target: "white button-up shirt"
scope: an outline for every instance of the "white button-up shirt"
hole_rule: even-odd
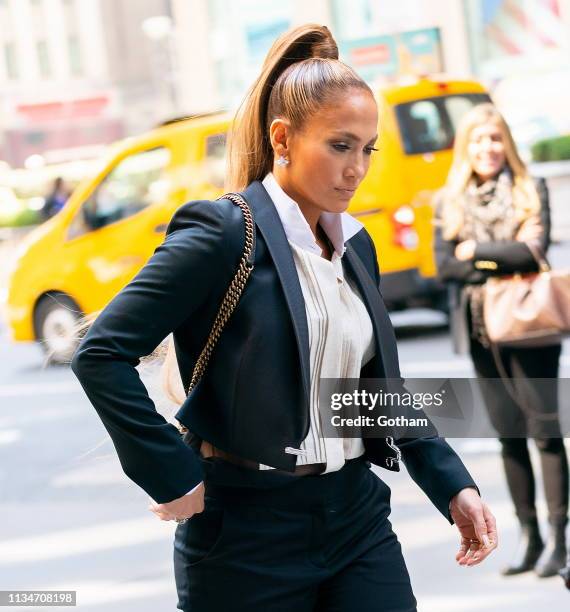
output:
[[[364,226],[347,213],[322,212],[318,221],[334,247],[331,261],[322,257],[322,252],[309,225],[295,201],[286,194],[277,182],[273,174],[269,172],[262,183],[275,205],[292,251],[305,303],[309,337],[310,365],[310,424],[309,431],[298,452],[297,465],[316,463],[326,463],[326,473],[340,469],[347,459],[358,457],[364,453],[362,438],[323,438],[319,407],[319,386],[321,378],[359,378],[361,367],[374,356],[374,340],[372,324],[367,310],[353,281],[344,275],[342,260],[346,248],[344,244]],[[261,464],[260,469],[272,469]]]
[[[364,226],[347,213],[322,212],[318,221],[334,247],[331,262],[324,258],[310,227],[295,201],[286,194],[277,182],[273,174],[269,172],[262,182],[276,208],[292,251],[305,303],[309,337],[310,361],[310,425],[308,433],[297,452],[297,465],[326,463],[325,473],[336,471],[344,465],[346,459],[356,458],[364,453],[363,438],[323,438],[319,407],[319,386],[321,378],[359,378],[361,368],[375,355],[373,329],[368,312],[353,281],[345,277],[341,259],[346,249],[345,243]],[[261,470],[274,469],[270,466],[260,464]],[[198,484],[187,495],[197,489]]]

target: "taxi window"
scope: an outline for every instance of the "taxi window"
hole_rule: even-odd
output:
[[[167,183],[165,172],[170,160],[170,151],[164,147],[158,147],[128,156],[118,163],[101,182],[82,207],[70,229],[70,238],[78,236],[91,230],[103,227],[134,215],[148,206],[164,199]]]
[[[474,105],[490,101],[488,94],[459,94],[455,95],[427,98],[395,106],[396,115],[402,137],[405,153],[410,154],[416,154],[440,151],[452,148],[456,128],[462,116]]]
[[[227,138],[225,133],[219,133],[217,134],[209,135],[206,140],[206,154],[204,162],[204,176],[207,183],[216,188],[224,188],[226,165],[226,142]]]

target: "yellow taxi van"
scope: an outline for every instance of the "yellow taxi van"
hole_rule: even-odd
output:
[[[163,239],[166,227],[175,210],[189,200],[217,198],[223,191],[226,134],[232,120],[228,114],[216,113],[168,122],[147,133],[113,145],[93,177],[80,183],[62,210],[32,232],[21,243],[9,277],[6,311],[12,338],[17,341],[39,340],[55,362],[67,361],[76,346],[71,332],[78,316],[100,310],[137,273]],[[376,243],[382,276],[382,292],[390,308],[398,308],[419,300],[435,300],[439,294],[431,248],[432,234],[430,201],[422,195],[443,185],[450,163],[455,127],[462,114],[475,104],[490,100],[484,88],[477,82],[418,77],[413,83],[390,85],[378,91],[380,151],[374,154],[368,174],[352,200],[348,211],[364,223]]]

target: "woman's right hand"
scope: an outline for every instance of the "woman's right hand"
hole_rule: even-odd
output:
[[[156,514],[162,520],[167,521],[188,518],[204,510],[204,498],[205,488],[203,483],[200,483],[193,492],[166,503],[160,504],[153,502],[149,505],[149,510]]]
[[[466,261],[471,259],[474,257],[475,251],[477,244],[475,240],[469,239],[458,243],[455,249],[455,257],[461,261]]]

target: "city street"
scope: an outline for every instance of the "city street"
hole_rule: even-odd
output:
[[[115,361],[103,376],[89,355],[114,354],[131,362],[176,327],[176,356],[181,364],[192,364],[214,322],[234,316],[193,399],[204,408],[214,399],[213,419],[196,415],[190,427],[221,450],[255,462],[279,463],[272,453],[285,452],[296,464],[325,462],[331,470],[341,445],[322,444],[322,438],[390,435],[401,440],[436,430],[457,451],[497,520],[499,547],[480,565],[464,567],[456,563],[461,538],[408,473],[403,460],[400,473],[373,465],[371,471],[391,488],[391,523],[401,545],[420,612],[566,612],[570,610],[570,591],[558,575],[541,580],[534,571],[508,577],[501,574],[509,566],[524,565],[524,534],[540,548],[531,500],[535,488],[540,534],[549,545],[536,570],[548,574],[563,554],[564,500],[568,492],[562,442],[570,460],[570,334],[564,340],[557,380],[558,345],[512,354],[502,369],[497,352],[472,349],[478,373],[518,377],[513,388],[506,379],[478,380],[469,355],[455,355],[444,295],[431,293],[439,278],[470,282],[482,274],[525,279],[531,251],[541,273],[549,269],[531,243],[548,243],[546,256],[553,274],[529,289],[510,285],[495,307],[485,293],[461,291],[470,303],[469,328],[487,328],[492,338],[567,330],[564,277],[570,271],[570,0],[0,0],[0,607],[61,608],[71,604],[83,612],[176,612],[177,597],[172,553],[177,522],[161,520],[150,510],[153,499],[124,473],[114,443],[129,474],[162,501],[189,470],[141,422],[116,417],[137,403],[119,400],[123,392],[139,399]],[[217,541],[196,547],[227,551],[234,540],[256,554],[270,551],[266,568],[284,581],[280,563],[298,540],[286,535],[272,543],[284,524],[255,525],[260,536],[243,534],[234,505],[214,524],[207,513],[187,524]],[[458,483],[456,466],[425,443],[405,457],[412,472],[427,465],[422,483],[439,506],[465,484]],[[181,380],[155,357],[166,352],[154,350],[136,368],[159,414],[174,424],[179,408],[168,397]],[[386,588],[371,600],[368,585],[344,583],[336,566],[330,583],[343,589],[351,609],[390,607]],[[90,322],[134,279],[84,344],[86,357],[77,368],[106,425],[105,426],[68,364]],[[216,568],[200,584],[226,600],[206,607],[236,612],[240,591]],[[381,288],[396,335],[404,391],[377,379],[397,363],[386,315],[379,319],[376,246]],[[349,549],[339,548],[339,568],[360,559],[355,514],[350,514]],[[304,549],[310,541],[336,543],[338,531],[319,532],[320,517],[308,517]],[[309,404],[305,440],[293,440],[302,393]],[[250,612],[256,612],[273,584],[259,573]],[[245,252],[216,318],[224,276]],[[523,440],[505,439],[527,435],[535,478],[534,488]],[[315,562],[308,555],[297,564],[294,582]],[[278,590],[280,606],[266,603],[266,612],[292,606]],[[516,323],[508,331],[501,305],[513,312]],[[346,252],[344,282],[335,255]],[[204,355],[220,335],[214,324]],[[347,387],[334,384],[334,376],[351,378]]]
[[[105,431],[70,370],[65,367],[43,368],[40,349],[32,344],[10,345],[5,327],[0,330],[0,487],[0,589],[77,589],[78,608],[86,612],[152,612],[175,609],[176,601],[171,559],[174,524],[161,522],[147,510],[148,497],[123,475]],[[522,612],[546,605],[550,612],[567,611],[570,597],[559,578],[539,580],[530,574],[507,579],[498,576],[499,568],[508,561],[516,539],[516,523],[508,499],[495,441],[491,440],[464,440],[455,442],[498,520],[502,545],[485,564],[474,568],[460,568],[453,559],[459,542],[454,528],[449,526],[405,473],[394,474],[380,469],[379,473],[392,488],[392,522],[402,544],[422,612],[461,612],[474,610]],[[448,334],[438,315],[422,310],[393,315],[399,331],[399,345],[404,376],[469,376],[469,362],[452,354]],[[569,245],[554,247],[552,257],[555,262],[568,261]],[[567,342],[563,356],[562,376],[570,376],[570,347]],[[155,398],[158,387],[150,371],[143,378]],[[543,495],[539,486],[541,518],[545,518]]]

